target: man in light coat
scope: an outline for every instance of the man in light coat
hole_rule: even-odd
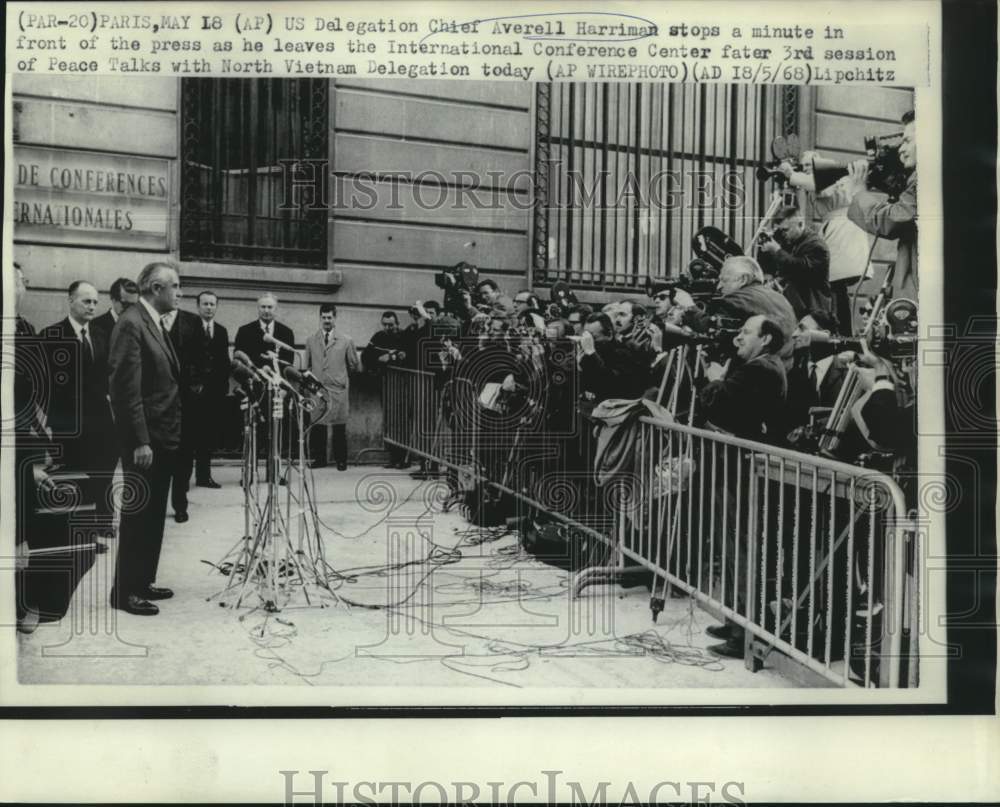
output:
[[[333,434],[333,454],[338,470],[347,470],[346,426],[349,414],[349,372],[360,372],[362,365],[352,338],[336,331],[336,306],[331,303],[323,303],[320,308],[320,329],[307,340],[305,348],[304,369],[312,372],[324,387],[328,408],[324,411],[317,411],[318,419],[313,422],[309,438],[310,454],[313,458],[313,469],[327,466],[327,427],[332,426]]]

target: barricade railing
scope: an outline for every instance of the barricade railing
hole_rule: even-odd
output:
[[[910,573],[918,547],[901,490],[892,478],[878,471],[679,424],[641,417],[635,425],[631,460],[598,488],[594,472],[594,423],[577,414],[572,427],[553,435],[538,426],[478,432],[480,421],[441,416],[442,400],[431,374],[394,369],[386,377],[386,439],[514,497],[521,507],[569,527],[606,548],[596,565],[578,571],[572,589],[577,596],[587,586],[617,579],[623,571],[638,568],[654,573],[651,606],[655,613],[674,589],[691,597],[711,613],[744,629],[746,666],[757,670],[775,649],[835,686],[905,687],[917,684],[918,632],[916,576]],[[478,410],[467,391],[450,389],[444,397],[448,405]]]

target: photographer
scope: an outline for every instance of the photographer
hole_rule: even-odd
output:
[[[589,316],[579,342],[581,353],[579,364],[581,375],[581,387],[584,392],[589,392],[597,403],[610,398],[633,399],[643,397],[649,373],[630,348],[615,340],[613,323],[607,314],[599,313]]]
[[[570,336],[580,336],[582,333],[587,320],[593,312],[592,307],[586,304],[578,304],[569,311],[566,319],[571,328]]]
[[[761,314],[747,319],[734,341],[737,350],[736,357],[724,366],[712,363],[707,370],[709,382],[702,390],[699,396],[703,416],[709,425],[743,438],[773,443],[782,440],[787,389],[787,381],[784,365],[778,354],[785,342],[784,334],[777,323]]]
[[[801,213],[796,206],[787,206],[778,211],[773,220],[774,228],[773,237],[767,237],[760,243],[758,258],[763,271],[774,276],[784,284],[784,295],[791,304],[797,319],[803,316],[810,310],[832,311],[832,298],[829,283],[830,253],[824,239],[806,226]]]
[[[405,367],[408,355],[405,349],[403,336],[399,329],[398,317],[394,311],[385,311],[381,317],[381,330],[375,332],[362,352],[362,367],[379,378],[383,394],[383,413],[387,411],[384,379],[389,366]],[[385,467],[402,469],[409,466],[406,450],[394,445],[388,444],[389,461]]]
[[[791,186],[807,193],[813,214],[822,220],[820,233],[830,252],[829,279],[838,326],[841,333],[849,336],[852,332],[852,315],[849,288],[870,275],[869,256],[869,244],[866,232],[848,218],[848,210],[858,190],[847,175],[817,193],[814,175],[814,162],[824,160],[817,151],[802,153],[803,171],[795,171],[790,161],[781,162],[780,169]]]
[[[489,278],[479,282],[475,288],[482,304],[486,306],[493,312],[499,313],[506,317],[512,317],[515,312],[514,305],[510,298],[502,292],[497,283]]]
[[[716,314],[744,321],[753,315],[762,315],[776,324],[781,330],[783,341],[779,355],[784,360],[787,368],[791,364],[792,348],[791,337],[796,328],[797,319],[790,303],[782,294],[764,285],[763,271],[754,259],[744,256],[736,256],[726,259],[722,266],[716,288],[720,296],[709,301],[706,312],[696,308],[687,309],[682,322],[697,332],[706,332],[711,324],[710,316]]]
[[[829,340],[835,332],[836,321],[827,311],[811,311],[801,319],[792,338],[794,353],[793,365],[788,374],[788,402],[789,426],[805,426],[809,420],[809,410],[814,407],[825,407],[833,405],[842,384],[845,370],[844,362],[833,354],[818,358],[812,354],[814,343]]]
[[[904,189],[897,200],[888,199],[882,194],[867,190],[866,185],[869,168],[867,160],[858,160],[848,166],[850,179],[856,191],[848,213],[849,218],[867,232],[883,238],[897,239],[897,252],[892,284],[895,298],[905,297],[916,301],[918,285],[917,234],[917,190],[915,117],[912,111],[903,115],[904,130],[898,156],[904,169],[910,172]]]

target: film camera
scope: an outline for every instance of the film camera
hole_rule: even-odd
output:
[[[463,261],[434,275],[435,285],[444,290],[444,296],[443,307],[449,312],[461,314],[465,312],[466,306],[464,301],[463,292],[474,294],[476,286],[479,282],[479,273],[476,266]]]
[[[708,317],[708,329],[691,336],[691,341],[704,347],[706,360],[723,363],[734,355],[736,351],[734,339],[739,334],[743,324],[742,320],[718,314],[714,314]]]
[[[891,198],[898,198],[906,187],[909,173],[902,163],[899,153],[902,136],[902,132],[881,136],[864,137],[864,142],[868,168],[866,185],[869,190],[885,193]],[[816,193],[826,189],[848,173],[846,165],[830,160],[812,159],[812,167]]]
[[[888,303],[878,315],[869,339],[826,337],[812,338],[808,347],[812,360],[817,361],[828,356],[847,351],[858,353],[870,352],[896,363],[903,363],[915,359],[918,341],[917,305],[907,298],[899,298]]]
[[[669,291],[673,296],[673,291],[677,289],[684,290],[697,301],[705,301],[716,296],[717,285],[719,273],[717,268],[704,259],[696,258],[690,262],[686,270],[674,278],[659,278],[647,277],[645,287],[646,294],[650,297],[663,291]]]
[[[868,167],[866,183],[868,189],[885,193],[891,198],[898,198],[907,185],[909,173],[902,163],[899,154],[903,133],[898,132],[887,135],[864,137],[864,146]],[[791,135],[786,138],[779,136],[774,138],[771,145],[773,160],[757,167],[757,178],[762,181],[774,179],[781,183],[786,180],[779,166],[784,162],[789,162],[796,171],[805,170],[801,160],[802,151],[797,136]],[[820,193],[848,174],[848,167],[842,162],[814,157],[810,163],[816,192]]]

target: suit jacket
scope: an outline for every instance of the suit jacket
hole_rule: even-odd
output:
[[[68,361],[61,361],[53,353],[53,367],[60,367],[63,371],[51,386],[47,411],[48,423],[56,439],[68,445],[67,441],[96,439],[105,440],[112,425],[111,413],[108,401],[108,382],[107,375],[109,347],[107,334],[101,329],[89,324],[88,331],[93,349],[93,364],[85,367],[83,347],[67,317],[57,323],[45,329],[46,340],[51,349],[69,352]]]
[[[791,368],[793,347],[791,337],[797,326],[798,321],[792,306],[783,294],[760,283],[752,283],[712,301],[708,314],[692,309],[685,317],[685,323],[698,331],[704,331],[707,326],[707,318],[709,314],[717,314],[738,319],[742,322],[753,315],[764,315],[778,324],[785,338],[784,344],[778,355],[783,359],[786,369]]]
[[[590,355],[583,355],[579,361],[581,389],[592,393],[598,403],[609,398],[634,399],[641,398],[646,390],[649,378],[648,367],[630,348],[612,339],[595,343],[595,352]]]
[[[264,341],[262,328],[259,320],[255,320],[240,327],[237,332],[234,343],[234,350],[244,352],[257,367],[271,363],[261,354],[273,350],[285,361],[294,362],[294,353],[283,349],[279,350],[276,346]],[[274,321],[273,336],[277,339],[289,345],[294,346],[294,335],[292,329],[282,323]]]
[[[229,338],[226,328],[216,321],[213,322],[213,333],[211,341],[206,337],[204,331],[204,321],[199,317],[199,332],[194,355],[199,365],[199,373],[203,386],[203,396],[214,399],[224,397],[228,391],[228,382],[230,371]]]
[[[764,272],[776,275],[786,281],[785,296],[793,307],[796,318],[800,319],[811,310],[820,310],[832,312],[832,296],[829,284],[830,252],[823,238],[810,229],[806,229],[798,239],[773,253],[761,252],[757,258]]]
[[[181,369],[177,355],[169,341],[164,335],[159,322],[154,321],[140,301],[122,313],[112,333],[109,361],[109,387],[112,405],[123,450],[127,455],[140,445],[153,445],[175,450],[180,444],[182,406],[180,388]]]
[[[391,365],[398,366],[405,366],[409,357],[404,339],[404,333],[399,331],[392,333],[380,330],[373,334],[361,355],[363,365],[366,372],[379,376],[384,376],[387,368]],[[380,356],[389,356],[391,351],[401,351],[408,354],[400,359],[398,354],[388,362],[379,361]]]
[[[192,312],[178,310],[177,316],[170,331],[170,338],[180,364],[180,383],[182,396],[185,400],[201,394],[205,380],[205,363],[202,356],[202,348],[205,340],[201,318]]]
[[[110,309],[103,314],[93,319],[91,323],[92,328],[96,329],[100,328],[107,336],[110,342],[110,335],[116,322],[112,314],[111,309]]]
[[[700,394],[702,413],[709,424],[742,438],[770,443],[782,443],[788,431],[785,410],[787,383],[783,361],[773,354],[764,354],[746,363],[733,364],[723,379],[708,383]]]

